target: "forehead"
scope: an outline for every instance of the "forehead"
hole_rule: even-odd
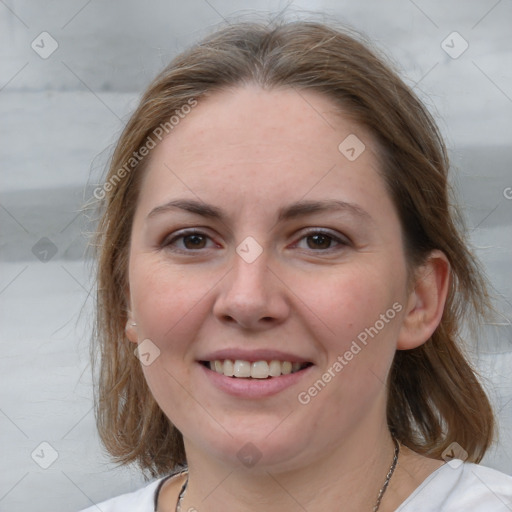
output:
[[[209,149],[219,156],[235,150],[248,151],[248,156],[260,155],[264,157],[272,150],[271,156],[277,155],[282,156],[283,150],[292,149],[286,155],[289,160],[300,159],[303,153],[315,154],[328,147],[335,155],[340,141],[356,130],[366,139],[370,138],[366,131],[340,112],[340,108],[326,96],[314,92],[288,88],[265,90],[253,84],[243,87],[226,89],[199,99],[198,104],[180,123],[160,145],[161,149],[179,146],[192,158],[204,156],[203,147],[207,144]],[[319,138],[323,139],[322,148],[314,152],[319,146]]]
[[[365,196],[378,196],[385,192],[383,182],[378,173],[378,161],[375,142],[367,131],[342,113],[332,100],[315,92],[290,89],[264,90],[256,86],[247,86],[217,92],[206,98],[200,98],[197,105],[152,152],[142,187],[140,200],[143,204],[149,198],[154,202],[168,200],[169,193],[193,195],[202,199],[221,193],[235,202],[238,197],[251,198],[263,205],[272,202],[298,199],[313,194],[341,199],[340,193]]]

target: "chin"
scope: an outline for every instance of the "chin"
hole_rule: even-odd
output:
[[[208,453],[209,458],[220,461],[227,466],[237,468],[237,470],[248,470],[254,473],[279,472],[289,471],[300,467],[304,462],[308,446],[312,446],[307,439],[297,437],[297,432],[301,429],[296,426],[291,429],[276,429],[276,422],[260,421],[257,428],[244,429],[239,425],[237,429],[226,428],[230,435],[218,425],[207,433],[197,433],[198,442],[193,444],[204,452]],[[219,436],[219,427],[223,432]]]

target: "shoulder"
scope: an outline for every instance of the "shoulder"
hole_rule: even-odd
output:
[[[80,512],[98,512],[99,509],[103,512],[154,512],[155,508],[155,497],[159,488],[168,477],[163,477],[134,492],[128,493],[91,506]]]
[[[455,512],[471,510],[473,512],[505,512],[511,510],[512,502],[512,477],[491,468],[471,463],[464,463],[460,460],[454,459],[431,474],[395,512],[439,512]]]

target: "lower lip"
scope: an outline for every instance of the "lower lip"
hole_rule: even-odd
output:
[[[299,383],[304,377],[310,373],[312,366],[291,374],[264,379],[228,377],[215,371],[209,369],[202,364],[198,363],[207,379],[217,388],[226,393],[241,398],[255,399],[268,397],[279,393]]]

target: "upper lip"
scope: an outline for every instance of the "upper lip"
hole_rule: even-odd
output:
[[[274,349],[257,349],[251,350],[235,348],[227,348],[208,353],[197,360],[201,361],[230,360],[242,360],[251,362],[262,361],[273,361],[271,360],[285,361],[302,363],[311,362],[311,360],[288,352],[279,351]]]

